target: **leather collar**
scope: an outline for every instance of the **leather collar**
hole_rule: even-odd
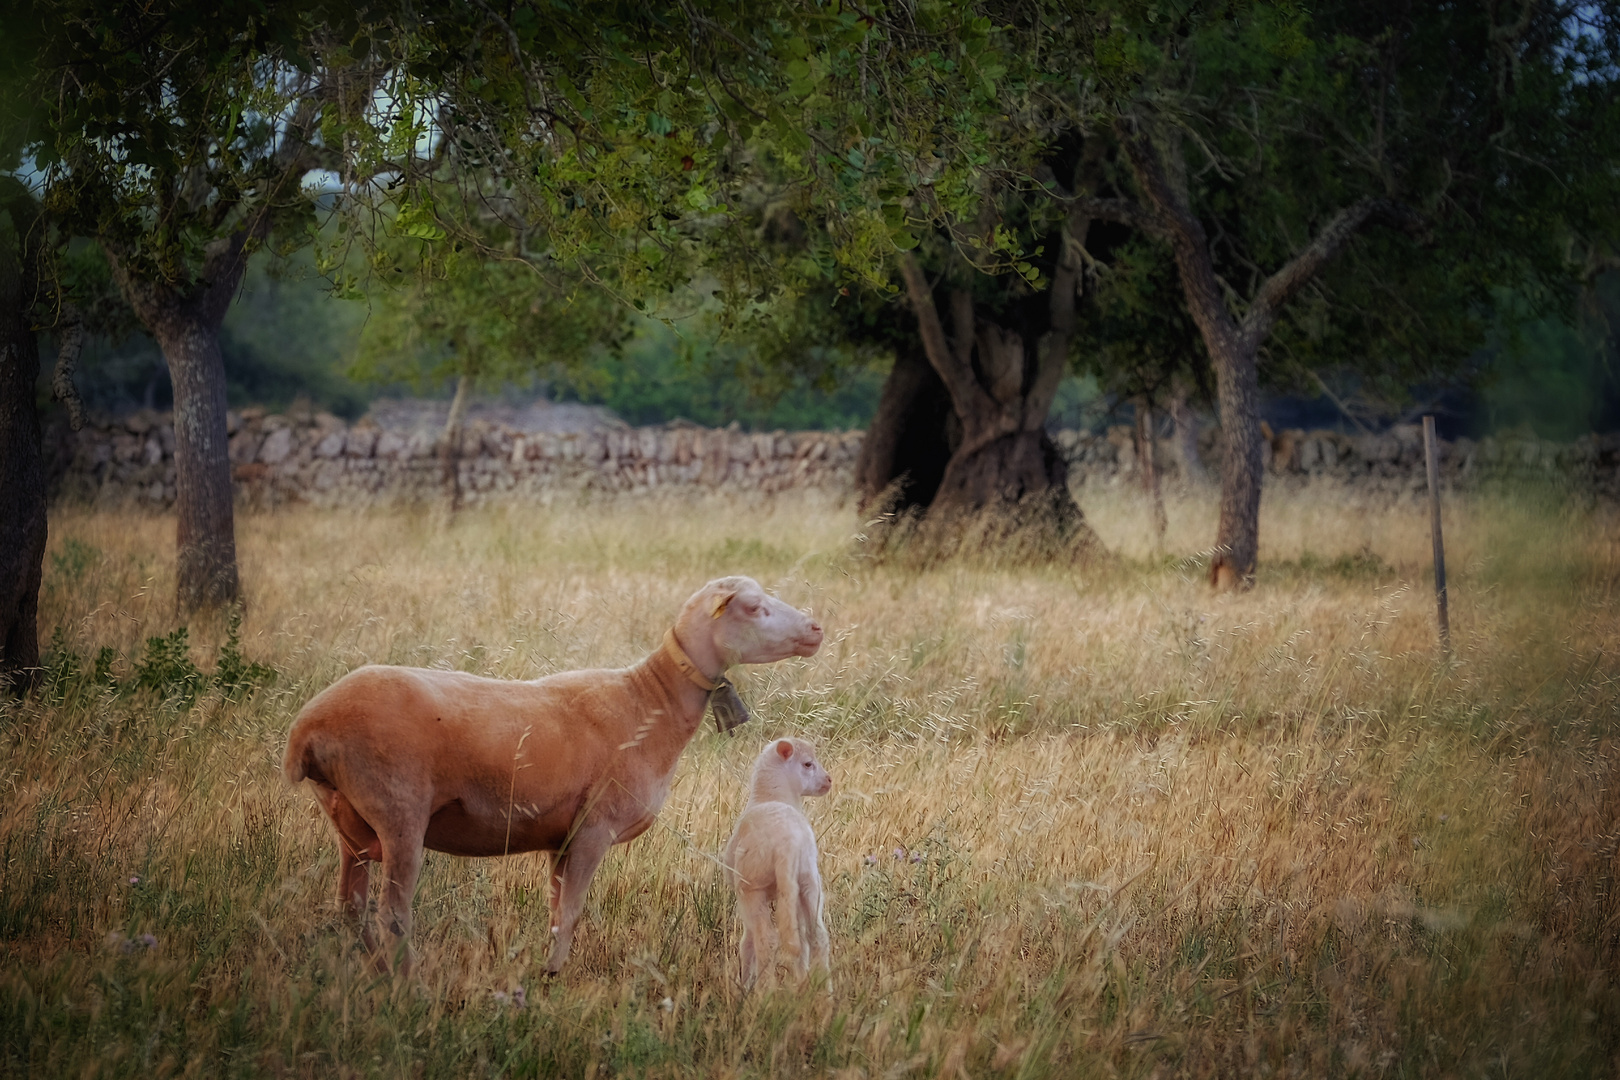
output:
[[[693,684],[706,691],[713,692],[726,682],[722,673],[720,680],[710,680],[700,671],[678,642],[672,627],[666,631],[663,643],[664,650],[682,674]]]

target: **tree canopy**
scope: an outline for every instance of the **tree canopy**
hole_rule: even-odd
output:
[[[1620,252],[1620,21],[1609,6],[1553,2],[1478,6],[1158,0],[940,0],[892,7],[800,2],[571,5],[554,0],[475,0],[427,13],[405,5],[101,4],[41,0],[20,13],[6,63],[29,92],[6,97],[6,163],[33,161],[58,237],[92,236],[105,250],[126,298],[165,348],[188,432],[186,475],[212,478],[182,509],[183,594],[196,599],[234,595],[222,413],[218,327],[252,249],[292,247],[317,234],[306,176],[320,166],[369,271],[322,244],[317,259],[342,296],[370,291],[389,318],[369,330],[369,368],[499,376],[560,364],[579,374],[619,365],[629,310],[684,324],[705,319],[750,350],[714,367],[760,385],[833,384],[880,353],[895,359],[862,454],[865,494],[899,491],[933,519],[984,513],[1045,524],[1075,552],[1087,535],[1044,429],[1061,377],[1082,370],[1117,392],[1152,394],[1172,380],[1214,391],[1224,448],[1216,578],[1238,584],[1252,576],[1258,544],[1261,382],[1295,386],[1329,368],[1387,388],[1448,377],[1493,333],[1572,314],[1577,295]]]

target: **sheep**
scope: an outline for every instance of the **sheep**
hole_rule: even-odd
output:
[[[565,965],[589,884],[609,847],[632,840],[650,827],[667,797],[678,759],[713,703],[717,727],[748,719],[725,674],[731,666],[813,656],[822,643],[823,629],[811,616],[771,596],[749,577],[733,576],[709,582],[686,602],[658,650],[629,669],[572,671],[524,682],[484,678],[460,672],[371,665],[352,671],[308,702],[291,727],[283,769],[290,784],[308,779],[336,833],[339,855],[338,896],[380,969],[396,950],[410,969],[411,903],[426,848],[468,858],[548,851],[551,863],[549,898],[553,943],[545,970],[554,975]],[[382,953],[366,917],[370,862],[381,862],[384,885],[378,915],[394,946]]]
[[[823,915],[823,891],[818,869],[815,835],[802,809],[802,797],[826,795],[832,780],[818,760],[813,745],[801,739],[785,738],[769,742],[756,759],[751,778],[749,800],[725,849],[723,860],[737,889],[739,915],[745,927],[739,950],[743,986],[754,986],[763,965],[768,975],[774,972],[770,904],[775,900],[781,952],[794,976],[801,981],[812,966],[827,974],[829,969],[829,939]]]

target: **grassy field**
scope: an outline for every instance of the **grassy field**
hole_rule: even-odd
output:
[[[230,654],[221,618],[174,637],[171,519],[64,507],[53,518],[40,623],[59,629],[43,694],[0,706],[4,793],[0,813],[0,1072],[9,1076],[1207,1076],[1611,1076],[1620,1070],[1620,513],[1545,498],[1461,497],[1448,508],[1455,661],[1436,656],[1423,508],[1362,505],[1325,492],[1268,495],[1260,584],[1244,596],[1213,596],[1195,554],[1214,532],[1211,500],[1173,497],[1167,557],[1152,556],[1138,497],[1088,493],[1083,505],[1115,559],[1093,567],[906,567],[863,558],[854,510],[801,497],[772,503],[625,502],[465,513],[276,511],[237,522],[247,604],[240,652],[278,673],[264,689]],[[370,660],[449,667],[514,678],[640,659],[697,584],[732,571],[752,574],[828,626],[819,656],[748,672],[739,680],[759,719],[731,741],[704,730],[688,750],[658,826],[603,864],[564,976],[542,982],[545,871],[538,857],[469,861],[430,854],[416,901],[419,972],[407,980],[375,976],[334,909],[336,854],[313,799],[278,773],[285,730],[303,701],[348,669]],[[815,739],[834,778],[833,794],[813,803],[833,946],[833,992],[741,994],[734,983],[737,928],[715,858],[743,801],[745,771],[764,739],[784,732]]]

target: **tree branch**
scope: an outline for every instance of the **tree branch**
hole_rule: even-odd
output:
[[[85,425],[85,409],[73,379],[77,361],[82,349],[85,337],[83,319],[78,309],[70,303],[62,303],[59,327],[58,353],[51,382],[53,397],[68,408],[71,430],[78,431]]]
[[[1037,374],[1025,402],[1024,429],[1030,430],[1043,425],[1067,365],[1069,350],[1074,330],[1076,301],[1082,282],[1082,252],[1091,220],[1082,205],[1072,205],[1060,239],[1061,246],[1050,289],[1049,309],[1050,329],[1043,341],[1037,343]]]
[[[1132,130],[1122,121],[1116,129],[1138,184],[1156,211],[1172,245],[1188,308],[1212,352],[1236,348],[1239,342],[1239,327],[1223,300],[1219,281],[1215,273],[1205,230],[1186,202],[1185,196],[1174,188],[1166,175],[1157,150],[1146,136]]]
[[[1420,238],[1427,236],[1428,225],[1423,217],[1404,205],[1382,198],[1363,198],[1338,213],[1298,255],[1264,281],[1255,295],[1241,324],[1241,337],[1250,348],[1257,347],[1269,334],[1283,305],[1340,253],[1355,233],[1367,224],[1377,223],[1400,229]]]
[[[927,279],[912,252],[901,252],[897,260],[912,308],[916,315],[925,353],[944,383],[959,417],[966,419],[980,414],[986,406],[986,394],[973,377],[971,366],[960,364],[947,339]],[[971,349],[971,336],[966,346]]]

